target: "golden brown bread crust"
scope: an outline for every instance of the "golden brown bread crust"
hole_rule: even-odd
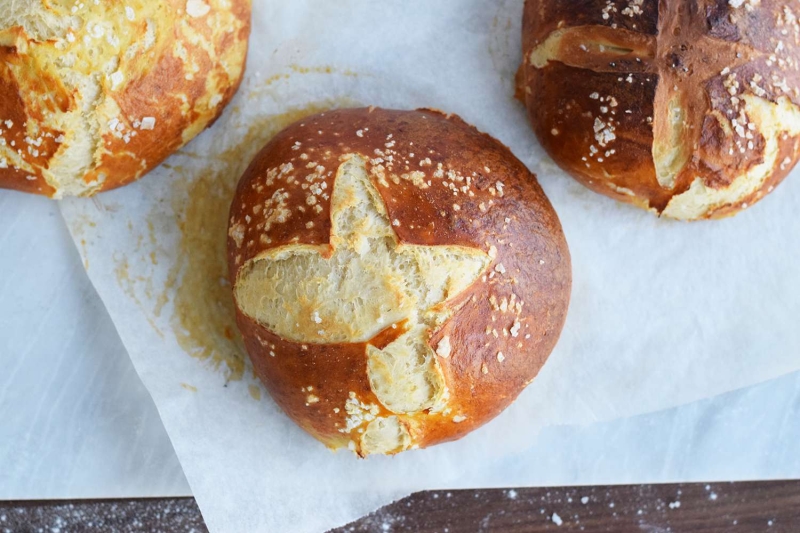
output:
[[[0,187],[51,196],[88,195],[126,185],[145,174],[215,121],[236,91],[242,78],[250,28],[250,0],[181,0],[78,3],[64,0],[20,2],[1,1],[0,14]]]
[[[778,0],[527,0],[525,7],[523,29],[524,62],[518,77],[518,94],[525,101],[533,127],[543,147],[564,170],[597,192],[679,219],[717,218],[732,215],[758,201],[784,179],[796,163],[800,146],[800,31],[792,6]]]
[[[483,250],[493,259],[481,278],[447,304],[455,314],[427,340],[433,350],[448,336],[452,354],[437,357],[450,394],[449,407],[444,413],[425,412],[397,415],[412,437],[413,446],[422,447],[458,438],[492,419],[510,404],[539,371],[557,341],[566,316],[571,284],[571,270],[568,248],[555,212],[532,174],[503,145],[455,117],[430,110],[394,111],[373,108],[332,111],[309,117],[285,129],[262,150],[241,179],[230,211],[229,272],[235,287],[243,266],[275,249],[298,244],[317,245],[330,257],[331,195],[309,193],[306,176],[313,173],[320,191],[333,191],[339,166],[357,156],[366,160],[370,179],[378,191],[400,243],[435,246],[456,245]],[[362,403],[378,405],[378,416],[392,415],[373,392],[367,374],[367,343],[381,348],[399,335],[389,327],[369,341],[343,344],[297,343],[280,337],[243,312],[237,300],[237,320],[256,371],[276,401],[295,422],[331,448],[350,447],[363,454],[357,438],[343,430],[347,415],[343,404],[352,391]],[[277,193],[284,194],[282,204],[264,203]]]

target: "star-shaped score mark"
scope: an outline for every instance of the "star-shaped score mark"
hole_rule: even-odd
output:
[[[704,16],[697,2],[674,1],[660,12],[658,35],[650,35],[630,30],[605,26],[579,26],[556,30],[530,53],[528,60],[534,67],[541,68],[551,61],[557,61],[572,67],[585,69],[600,73],[617,73],[621,83],[633,83],[630,75],[643,73],[656,75],[659,79],[654,100],[653,121],[653,157],[659,184],[666,189],[674,188],[676,177],[690,160],[702,132],[702,122],[712,106],[705,88],[710,79],[734,70],[764,54],[751,47],[711,36]]]
[[[236,300],[242,312],[282,338],[293,342],[321,344],[367,343],[368,369],[372,389],[387,409],[397,413],[411,413],[434,407],[445,394],[444,382],[429,341],[431,332],[445,322],[453,312],[448,304],[479,279],[491,262],[489,255],[478,248],[445,245],[431,246],[400,243],[381,197],[368,175],[364,161],[354,155],[339,168],[331,198],[331,224],[330,245],[320,246],[293,244],[277,247],[249,262],[241,270],[235,286]],[[372,343],[373,339],[386,337],[381,332],[396,332],[388,344]]]

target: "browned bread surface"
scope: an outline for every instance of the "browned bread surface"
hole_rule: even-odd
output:
[[[729,216],[757,202],[785,178],[797,161],[800,135],[800,26],[795,15],[800,14],[800,4],[774,0],[527,0],[523,25],[524,62],[518,78],[518,93],[525,101],[535,132],[544,148],[563,169],[592,190],[672,217],[688,220]]]
[[[553,348],[565,321],[571,284],[570,256],[557,216],[534,177],[503,145],[453,116],[429,110],[393,111],[372,108],[333,111],[309,117],[285,129],[259,153],[241,180],[231,208],[229,231],[229,265],[237,307],[237,319],[257,374],[287,415],[330,448],[348,447],[361,455],[398,452],[459,438],[498,415],[533,380]]]
[[[211,124],[235,93],[242,77],[250,28],[250,0],[130,0],[125,2],[56,0],[0,0],[0,187],[57,197],[87,195],[121,186],[141,177]]]

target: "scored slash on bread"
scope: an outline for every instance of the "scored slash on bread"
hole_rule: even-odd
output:
[[[144,175],[210,125],[219,116],[236,91],[242,78],[250,29],[250,0],[129,0],[125,2],[54,0],[0,0],[0,187],[60,198],[66,196],[86,196],[125,185]]]
[[[583,0],[579,2],[561,0],[527,1],[525,8],[523,30],[524,62],[518,77],[518,95],[526,103],[534,129],[544,148],[562,168],[591,189],[673,218],[688,220],[729,216],[749,206],[774,189],[796,163],[800,146],[800,31],[793,6],[774,0]]]
[[[372,108],[333,111],[309,117],[285,129],[257,156],[241,180],[231,208],[229,231],[229,265],[240,327],[257,375],[283,410],[302,427],[332,449],[348,447],[360,455],[395,453],[459,438],[499,414],[537,374],[555,344],[566,315],[571,282],[569,253],[556,215],[531,173],[503,145],[455,117],[430,110],[392,111]]]

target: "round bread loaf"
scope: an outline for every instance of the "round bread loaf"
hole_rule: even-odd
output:
[[[57,0],[0,0],[0,187],[57,197],[90,195],[126,184],[141,177],[211,124],[236,91],[242,77],[250,28],[250,0],[129,0],[125,2]]]
[[[526,0],[523,31],[524,62],[518,77],[518,95],[525,100],[532,124],[543,147],[561,167],[590,189],[669,217],[688,220],[727,217],[755,203],[785,178],[797,161],[800,132],[800,27],[797,20],[800,5],[776,0]]]
[[[393,111],[372,108],[333,111],[312,116],[285,129],[260,152],[240,181],[231,209],[228,250],[238,323],[256,372],[275,400],[296,423],[332,449],[348,447],[360,455],[389,454],[459,438],[502,412],[537,374],[555,345],[565,319],[572,282],[568,248],[555,212],[533,176],[505,146],[453,116],[429,110]]]

